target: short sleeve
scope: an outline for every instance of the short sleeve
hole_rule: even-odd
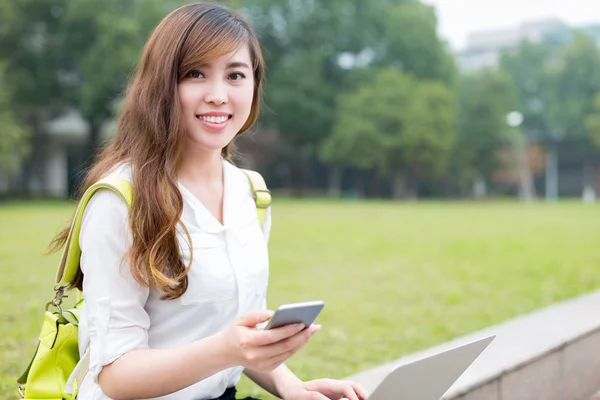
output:
[[[117,194],[107,190],[100,190],[92,197],[84,213],[79,239],[80,246],[82,250],[81,267],[84,274],[83,289],[85,311],[82,316],[85,320],[89,337],[90,364],[89,372],[98,384],[98,376],[104,366],[113,362],[122,355],[135,349],[148,347],[148,331],[150,324],[150,319],[144,307],[149,295],[149,290],[136,282],[131,273],[125,256],[132,242],[128,221],[128,207]]]

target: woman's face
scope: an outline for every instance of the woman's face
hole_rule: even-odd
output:
[[[237,50],[212,61],[190,72],[178,85],[178,96],[182,110],[181,117],[193,146],[199,146],[204,150],[220,152],[235,137],[249,117],[254,93],[254,77],[249,49],[247,45]]]

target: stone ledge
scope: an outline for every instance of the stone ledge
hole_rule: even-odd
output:
[[[359,382],[370,392],[375,388],[393,367],[432,354],[493,334],[497,337],[445,395],[444,399],[512,400],[511,391],[528,386],[533,395],[546,391],[550,382],[552,398],[563,400],[588,400],[600,387],[600,291],[597,291],[529,313],[508,321],[404,357],[390,363],[354,375],[348,378]],[[529,396],[525,393],[520,393],[518,399],[541,398]]]

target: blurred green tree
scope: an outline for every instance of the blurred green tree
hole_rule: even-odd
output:
[[[5,61],[4,82],[15,119],[28,128],[31,135],[29,140],[30,156],[24,161],[24,180],[35,173],[40,156],[48,143],[48,137],[42,131],[43,123],[56,116],[64,110],[67,102],[63,82],[65,78],[62,46],[64,39],[60,33],[60,15],[66,3],[64,0],[25,0],[17,2],[0,2],[0,60]]]
[[[437,33],[437,19],[433,7],[424,4],[419,1],[406,1],[393,4],[387,4],[378,11],[382,14],[372,23],[382,24],[383,30],[382,34],[369,44],[370,48],[375,49],[374,65],[381,66],[393,66],[411,74],[418,79],[440,81],[450,85],[455,85],[457,77],[457,69],[454,57],[449,50],[446,43],[441,40]]]
[[[455,69],[453,58],[436,35],[436,19],[432,8],[414,0],[375,0],[367,2],[356,0],[317,0],[300,4],[291,0],[254,0],[244,4],[242,11],[249,17],[259,33],[265,50],[270,73],[266,90],[267,105],[261,121],[264,126],[272,127],[279,131],[283,141],[282,150],[286,164],[297,168],[297,185],[305,184],[309,178],[312,161],[321,153],[319,149],[333,132],[334,121],[338,118],[337,100],[341,93],[351,93],[360,85],[373,79],[372,69],[392,65],[419,78],[449,82],[454,79]]]
[[[594,109],[592,113],[586,118],[586,131],[589,137],[596,147],[596,148],[600,150],[600,92],[595,96],[594,103]]]
[[[460,107],[460,113],[457,145],[453,155],[453,169],[459,182],[467,183],[473,186],[476,195],[481,196],[485,195],[487,184],[493,171],[501,166],[500,150],[503,145],[509,144],[510,136],[510,130],[505,118],[509,112],[515,109],[515,101],[514,86],[510,78],[505,72],[490,70],[481,70],[461,77],[459,97]]]
[[[556,125],[556,121],[553,116],[557,105],[555,96],[556,76],[552,66],[556,65],[560,44],[554,43],[532,43],[524,40],[514,51],[505,52],[501,59],[501,69],[507,72],[511,78],[516,89],[516,101],[515,110],[523,114],[523,122],[521,127],[515,131],[515,135],[519,135],[513,143],[520,148],[519,154],[526,155],[532,142],[545,147],[547,163],[546,174],[546,197],[552,198],[557,196],[558,180],[558,163],[550,160],[557,160],[557,144],[564,136],[562,131]],[[524,159],[519,162],[520,174],[523,178],[521,193],[529,193],[527,197],[533,197],[535,193],[534,181],[528,165],[528,160]]]
[[[443,83],[428,81],[420,81],[408,74],[389,67],[378,71],[371,82],[365,82],[353,93],[341,95],[339,99],[339,110],[332,135],[327,138],[321,150],[321,156],[329,162],[356,166],[362,168],[375,168],[382,174],[392,176],[394,198],[404,197],[408,177],[412,178],[413,190],[416,179],[441,173],[447,164],[456,137],[456,103],[454,93]]]
[[[545,140],[553,131],[551,116],[551,112],[554,105],[553,90],[555,85],[554,78],[549,67],[553,59],[553,52],[554,48],[546,44],[535,44],[524,40],[516,49],[503,54],[500,61],[500,69],[506,72],[513,82],[515,90],[515,99],[514,110],[522,113],[524,118],[522,125],[523,131],[530,139]]]
[[[600,90],[600,49],[593,38],[584,34],[580,33],[575,35],[572,40],[563,50],[556,76],[555,94],[555,106],[553,113],[555,120],[555,124],[565,131],[568,135],[582,139],[586,137],[585,117],[594,111],[594,98]]]
[[[0,65],[0,177],[8,184],[19,167],[22,159],[27,153],[29,149],[28,142],[28,132],[26,128],[15,119],[13,108],[9,98],[9,93],[4,81],[3,65]]]
[[[3,2],[0,8],[0,21],[4,21],[0,30],[0,59],[7,59],[6,78],[17,118],[31,129],[31,155],[26,165],[26,174],[35,174],[49,141],[48,135],[44,131],[44,124],[68,110],[76,109],[88,124],[90,129],[85,151],[81,161],[85,165],[93,158],[101,141],[100,133],[102,125],[115,115],[115,103],[124,90],[127,79],[134,67],[147,35],[164,14],[184,1],[142,0],[108,0],[100,2],[93,0],[25,0],[17,2]]]
[[[593,38],[583,33],[576,33],[569,44],[564,49],[556,72],[555,99],[555,105],[552,115],[554,119],[553,123],[560,131],[565,132],[567,138],[578,144],[576,151],[582,164],[584,187],[593,187],[593,159],[597,151],[592,144],[593,133],[589,132],[588,117],[595,113],[595,98],[600,91],[600,49]]]

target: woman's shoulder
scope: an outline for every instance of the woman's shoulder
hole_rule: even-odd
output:
[[[224,163],[226,170],[227,175],[230,180],[229,184],[233,184],[236,188],[240,189],[244,192],[248,192],[249,195],[251,195],[251,188],[250,183],[247,176],[244,172],[243,169],[224,159]]]
[[[93,195],[88,203],[84,212],[84,221],[93,215],[99,218],[97,222],[101,223],[103,217],[105,222],[118,222],[128,218],[128,206],[119,195],[111,190],[97,190]],[[113,176],[117,176],[131,182],[132,178],[131,165],[127,162],[121,162],[109,170],[103,177]]]
[[[132,167],[129,161],[124,161],[117,164],[111,168],[105,176],[117,176],[126,180],[132,183]]]
[[[239,167],[228,161],[224,160],[225,167],[228,169],[228,176],[232,178],[231,181],[239,188],[246,192],[252,197],[251,177],[245,171],[251,172],[244,168]]]

